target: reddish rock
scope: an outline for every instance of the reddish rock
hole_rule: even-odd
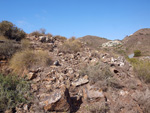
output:
[[[56,91],[49,96],[46,96],[44,101],[43,101],[39,104],[44,105],[44,110],[47,111],[54,111],[59,112],[70,111],[71,107],[71,104],[69,92],[67,88],[63,88],[61,89]]]

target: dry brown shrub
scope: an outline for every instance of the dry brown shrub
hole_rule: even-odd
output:
[[[72,39],[68,39],[68,40],[64,42],[62,46],[60,46],[60,50],[59,48],[60,52],[69,53],[74,53],[79,52],[82,48],[82,44],[79,40],[71,38]]]
[[[13,70],[15,73],[19,74],[23,73],[24,70],[27,70],[35,66],[47,66],[51,64],[52,59],[51,59],[46,51],[38,50],[40,51],[27,50],[23,50],[25,51],[18,52],[15,54],[14,55],[10,61],[10,66]]]
[[[57,35],[53,37],[57,40],[59,40],[63,42],[67,40],[67,38],[63,36]]]
[[[28,35],[33,36],[34,36],[38,37],[44,35],[38,31],[35,31],[33,32]]]
[[[27,39],[22,39],[21,42],[21,48],[24,50],[29,48],[30,46],[30,41]]]

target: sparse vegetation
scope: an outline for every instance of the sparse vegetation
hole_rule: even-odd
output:
[[[13,75],[7,75],[7,76],[0,74],[0,112],[4,112],[6,110],[14,108],[20,104],[22,103],[26,104],[24,103],[28,103],[30,102],[32,98],[31,99],[30,90],[30,86],[29,82],[25,81],[23,78],[19,78]],[[29,100],[30,98],[30,101]]]
[[[142,111],[145,113],[149,113],[150,111],[150,90],[148,89],[147,88],[144,92],[142,91],[136,91],[136,92],[133,96],[136,101],[138,102],[139,106],[143,108]]]
[[[104,104],[106,103],[102,102],[100,106],[100,104],[95,104],[91,106],[86,106],[86,110],[89,111],[91,112],[89,113],[105,113],[109,111],[109,107]]]
[[[5,40],[4,42],[0,43],[0,57],[3,59],[7,59],[11,57],[18,49],[18,47],[14,45],[14,43],[10,40]]]
[[[21,46],[22,50],[28,49],[30,46],[30,41],[28,39],[25,39],[21,40]]]
[[[23,72],[25,70],[32,68],[34,66],[45,66],[50,65],[51,61],[52,61],[50,57],[49,56],[46,51],[40,51],[42,50],[37,51],[29,50],[23,50],[25,51],[18,52],[14,55],[10,61],[10,67],[15,71],[13,72],[19,73]]]
[[[91,57],[100,58],[100,53],[97,51],[92,51],[91,56]]]
[[[82,76],[83,75],[88,75],[89,79],[90,79],[91,83],[96,83],[94,82],[106,80],[112,76],[112,74],[109,69],[109,67],[105,64],[101,62],[96,63],[95,65],[87,66],[80,71],[80,75]]]
[[[53,35],[49,33],[47,35],[48,37],[52,37]]]
[[[34,32],[30,33],[30,36],[34,36],[37,37],[45,35],[46,29],[42,28],[40,30],[32,31]],[[47,35],[52,35],[48,33]]]
[[[140,60],[133,58],[128,60],[132,63],[132,64],[134,68],[134,70],[137,75],[140,79],[145,81],[146,83],[150,83],[150,61],[146,60]]]
[[[17,27],[12,23],[7,21],[2,21],[0,24],[0,35],[4,36],[9,39],[19,41],[24,38],[25,38],[26,34],[24,31]]]
[[[134,53],[134,57],[138,57],[141,56],[141,51],[139,50],[135,50]]]
[[[53,37],[63,42],[67,40],[67,38],[63,36],[57,35]]]
[[[60,51],[66,53],[75,53],[81,50],[82,46],[81,42],[78,40],[74,38],[72,38],[64,42],[62,46],[60,47]]]
[[[46,30],[47,29],[42,28],[39,30],[41,34],[45,34]]]
[[[44,35],[42,34],[38,31],[32,31],[34,32],[30,33],[30,36],[34,36],[38,37]]]

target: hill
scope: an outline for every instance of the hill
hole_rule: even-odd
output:
[[[87,35],[83,37],[78,38],[80,39],[79,40],[85,43],[88,47],[92,48],[97,49],[101,46],[102,46],[103,43],[110,41],[109,39],[108,41],[108,39],[96,36]]]
[[[125,48],[126,46],[126,50],[127,54],[129,54],[133,53],[134,50],[139,50],[141,51],[143,55],[150,55],[150,48],[149,50],[150,46],[150,29],[148,28],[143,28],[145,29],[141,29],[137,31],[131,35],[124,38],[123,41]]]

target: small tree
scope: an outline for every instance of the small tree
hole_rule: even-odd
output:
[[[40,31],[41,34],[45,34],[46,30],[47,29],[41,28]]]
[[[24,31],[17,27],[12,23],[8,21],[3,21],[1,22],[0,23],[0,35],[7,37],[9,39],[20,41],[21,39],[25,38],[26,34]]]
[[[141,51],[139,50],[135,50],[134,53],[134,57],[138,57],[141,56]]]

